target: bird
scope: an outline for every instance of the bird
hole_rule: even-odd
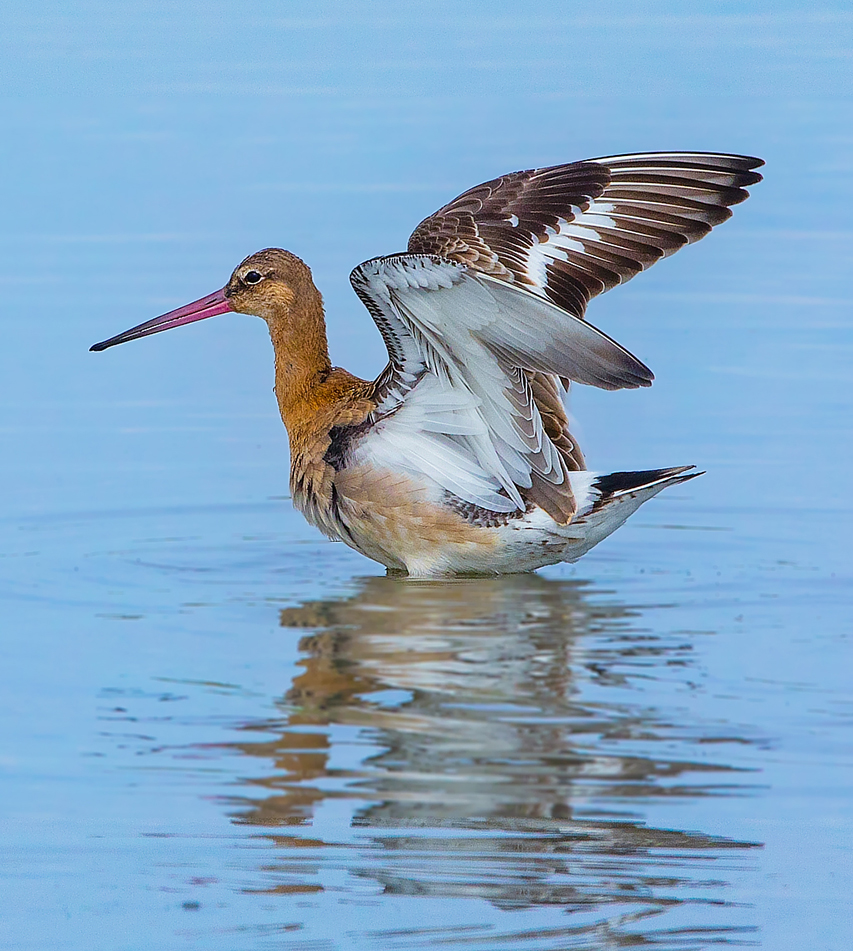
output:
[[[275,357],[275,393],[290,445],[292,503],[317,529],[386,567],[388,573],[423,578],[453,575],[518,573],[577,559],[623,524],[641,504],[663,490],[701,475],[693,465],[602,474],[590,471],[569,425],[564,399],[572,382],[610,390],[651,386],[654,374],[637,357],[585,319],[589,301],[698,239],[731,216],[730,207],[748,198],[747,187],[761,181],[761,158],[720,153],[656,152],[610,156],[510,173],[469,189],[420,222],[403,252],[369,259],[352,270],[350,284],[377,325],[388,351],[388,363],[374,380],[364,380],[330,363],[322,297],[305,262],[289,251],[270,247],[245,257],[222,289],[91,346],[96,351],[230,311],[261,317],[267,323]]]

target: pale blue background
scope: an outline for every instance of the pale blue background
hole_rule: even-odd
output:
[[[768,949],[849,949],[851,933],[851,475],[853,15],[845,4],[605,2],[554,5],[355,2],[321,3],[8,3],[0,39],[0,284],[3,336],[0,352],[0,836],[0,947],[39,949],[412,948],[468,933],[467,949],[491,948],[502,934],[517,948],[615,948],[632,929],[668,950],[750,941]],[[402,249],[415,223],[464,188],[512,169],[622,152],[685,148],[741,152],[766,158],[766,180],[718,233],[593,304],[589,317],[655,369],[657,385],[642,393],[577,391],[571,406],[590,465],[604,470],[696,463],[709,474],[650,505],[578,566],[462,597],[438,590],[423,623],[455,637],[417,690],[374,642],[370,623],[342,653],[371,689],[309,715],[287,690],[319,650],[279,623],[278,608],[324,600],[310,631],[369,608],[420,658],[420,593],[371,587],[379,567],[317,537],[288,507],[286,438],[274,411],[270,349],[262,322],[232,315],[96,355],[88,345],[221,286],[243,255],[280,244],[306,258],[326,299],[333,360],[367,376],[383,366],[381,340],[346,281],[358,261]],[[540,888],[573,881],[575,864],[524,866],[509,816],[540,814],[545,789],[582,815],[762,845],[732,852],[714,839],[699,872],[693,844],[657,848],[619,868],[632,899],[612,907],[609,846],[593,851],[583,912]],[[331,758],[308,783],[316,805],[292,828],[233,821],[246,803],[289,781],[290,759],[241,747],[247,724],[273,744],[296,721]],[[536,746],[552,723],[561,724],[554,749],[572,751],[589,710],[606,725],[586,738],[591,764],[619,749],[620,765],[709,761],[714,794],[700,770],[669,796],[665,767],[637,788],[624,781],[582,794]],[[574,616],[570,652],[547,662],[569,678],[572,711],[534,675],[525,604],[557,644]],[[435,848],[408,860],[358,829],[373,822],[393,830],[416,825]],[[450,797],[454,830],[486,816],[479,860],[449,845],[439,804]],[[465,639],[479,622],[506,648],[485,657]],[[396,791],[388,776],[420,768],[425,756],[434,777]],[[447,695],[443,687],[470,652],[480,660]],[[476,729],[459,727],[455,704],[469,699]],[[462,751],[448,751],[440,738],[457,730]],[[402,742],[417,715],[421,745]],[[466,676],[495,676],[486,693]],[[307,862],[299,837],[320,841]],[[457,776],[458,801],[441,785]],[[501,747],[505,719],[518,726]]]

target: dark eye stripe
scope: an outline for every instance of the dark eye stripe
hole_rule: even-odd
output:
[[[246,284],[253,285],[258,284],[263,279],[263,275],[259,272],[255,270],[250,270],[244,275],[243,279]]]

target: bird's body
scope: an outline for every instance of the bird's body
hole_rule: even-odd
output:
[[[351,283],[376,322],[390,353],[388,367],[371,382],[330,365],[322,300],[305,263],[280,248],[257,252],[240,264],[223,290],[95,346],[99,349],[228,310],[254,314],[267,320],[275,354],[276,397],[290,440],[292,501],[311,523],[392,570],[420,576],[460,573],[509,573],[578,558],[619,526],[641,503],[668,486],[693,478],[688,467],[597,476],[589,471],[568,426],[562,397],[571,380],[611,389],[651,385],[652,374],[638,359],[583,319],[588,300],[701,236],[729,216],[728,206],[746,198],[744,186],[758,181],[756,158],[700,153],[665,153],[594,160],[510,175],[468,191],[421,223],[411,237],[407,253],[369,260],[353,271]]]

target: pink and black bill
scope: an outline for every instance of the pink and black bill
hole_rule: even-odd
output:
[[[119,344],[231,311],[233,307],[223,288],[207,296],[138,325],[126,331],[92,346],[90,351],[101,351]]]

